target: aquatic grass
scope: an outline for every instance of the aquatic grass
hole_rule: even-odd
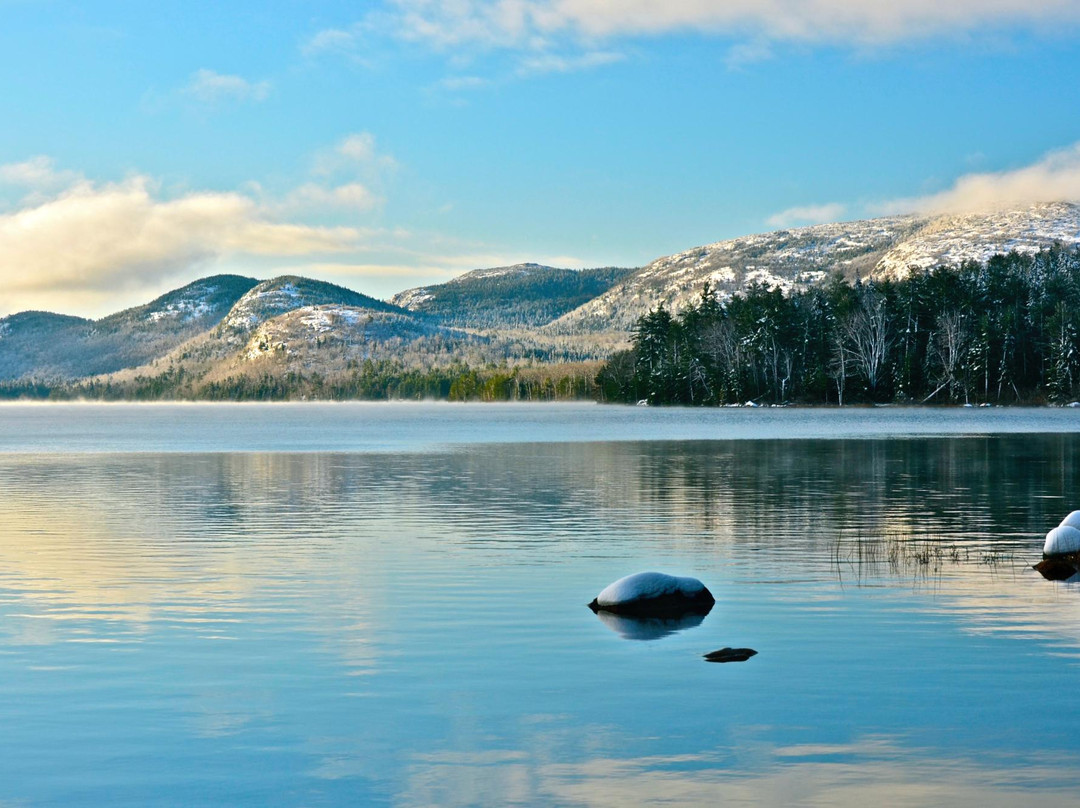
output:
[[[853,535],[838,534],[833,543],[832,555],[838,576],[842,578],[846,570],[853,572],[857,581],[887,572],[891,576],[921,578],[943,573],[947,565],[955,567],[974,564],[995,568],[1015,561],[1014,553],[992,550],[982,550],[956,543],[953,539],[919,536],[908,534],[865,535],[860,532]]]

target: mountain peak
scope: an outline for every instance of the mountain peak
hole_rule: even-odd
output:
[[[335,284],[294,275],[286,275],[273,278],[257,284],[239,299],[221,322],[222,329],[244,335],[266,320],[289,311],[307,306],[334,305],[371,309],[377,311],[401,311],[398,307]]]
[[[1080,206],[1064,202],[1050,202],[986,213],[954,214],[932,216],[902,215],[850,222],[822,224],[757,234],[717,242],[656,259],[601,295],[559,318],[548,327],[555,332],[628,331],[641,315],[662,304],[673,311],[681,309],[698,296],[707,281],[721,297],[727,297],[756,282],[788,292],[822,281],[829,273],[838,272],[847,277],[896,277],[937,266],[957,266],[968,260],[984,261],[995,253],[1036,252],[1055,243],[1080,244]]]

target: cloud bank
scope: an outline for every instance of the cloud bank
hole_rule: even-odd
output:
[[[381,18],[392,23],[400,37],[448,49],[468,44],[496,47],[543,49],[559,37],[591,41],[622,37],[640,37],[689,32],[775,40],[862,45],[885,44],[937,36],[957,36],[981,31],[1023,28],[1048,29],[1080,22],[1080,5],[1074,0],[919,0],[668,0],[662,4],[651,0],[449,0],[392,0],[389,13]],[[340,44],[340,38],[324,31],[311,41]]]
[[[164,199],[147,176],[133,176],[120,183],[97,184],[81,178],[43,201],[31,196],[10,213],[0,214],[0,285],[12,299],[62,290],[69,299],[81,292],[93,293],[116,288],[145,288],[194,264],[229,256],[299,256],[332,254],[355,248],[362,233],[349,227],[320,227],[275,220],[262,205],[241,193],[199,192]],[[0,168],[0,178],[19,173],[6,166]]]
[[[1029,166],[997,172],[972,173],[960,177],[948,188],[939,192],[923,196],[897,199],[873,206],[874,210],[885,213],[902,212],[915,212],[931,214],[980,212],[1044,202],[1080,202],[1080,141],[1068,147],[1049,153]]]
[[[1080,141],[1068,147],[1048,153],[1030,165],[994,172],[965,173],[943,190],[921,196],[901,197],[860,205],[848,205],[837,202],[791,207],[766,218],[766,224],[777,229],[839,221],[860,209],[867,216],[918,214],[929,216],[975,214],[1027,207],[1035,204],[1063,202],[1080,204]]]

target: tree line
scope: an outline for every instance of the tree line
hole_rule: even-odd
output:
[[[1080,379],[1080,249],[1056,246],[1038,253],[997,255],[984,262],[968,262],[957,268],[940,267],[897,280],[846,281],[837,275],[824,284],[788,294],[756,284],[722,303],[707,284],[698,301],[677,315],[661,306],[640,318],[633,331],[631,349],[614,354],[598,374],[597,384],[603,400],[660,404],[715,405],[746,402],[835,404],[901,402],[914,403],[1017,403],[1064,402],[1074,399]]]
[[[597,399],[596,376],[601,363],[591,362],[510,367],[491,365],[475,367],[462,363],[424,369],[388,360],[351,361],[343,372],[326,373],[310,370],[240,373],[216,380],[177,365],[152,376],[140,375],[124,380],[94,380],[47,382],[32,380],[0,382],[0,399],[132,401],[203,400],[216,401],[365,400],[538,401]]]

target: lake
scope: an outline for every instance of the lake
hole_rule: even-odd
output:
[[[581,405],[309,404],[301,405],[2,405],[0,417],[0,806],[638,805],[1080,805],[1080,729],[1074,687],[1080,672],[1080,584],[1048,582],[1032,570],[1047,530],[1080,504],[1080,411],[1064,409],[664,409]],[[608,582],[643,569],[700,577],[717,597],[714,609],[696,625],[643,624],[600,618],[585,606]],[[729,645],[759,651],[746,662],[710,664],[701,655]]]

